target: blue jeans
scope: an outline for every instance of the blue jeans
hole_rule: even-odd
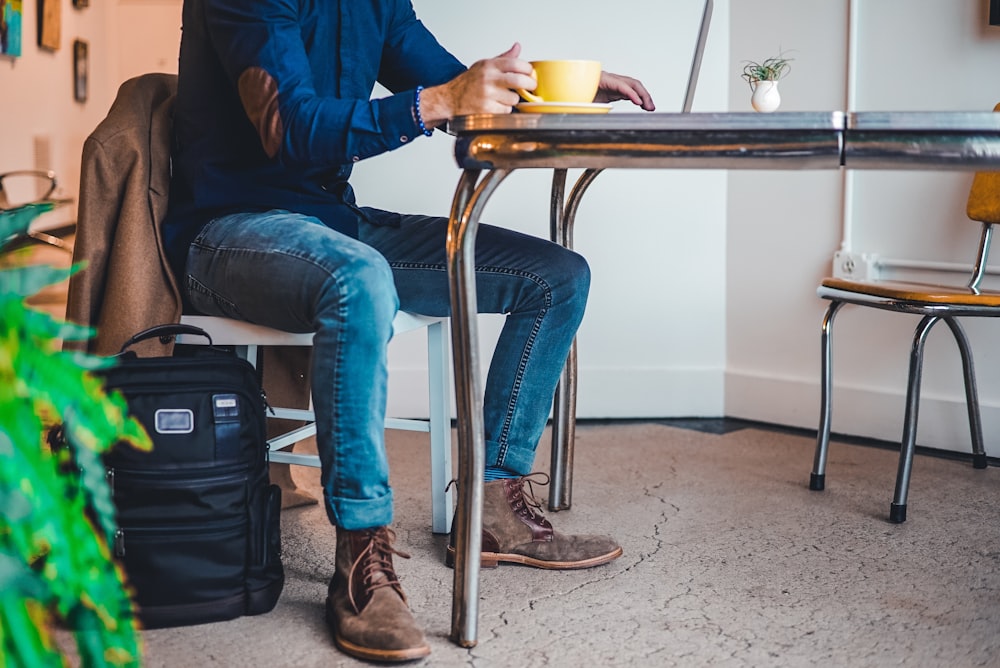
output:
[[[371,220],[362,222],[357,240],[332,230],[314,218],[283,211],[226,215],[209,223],[189,248],[184,285],[189,305],[203,314],[225,316],[293,332],[315,332],[312,360],[312,393],[325,504],[332,523],[349,530],[389,525],[392,519],[392,499],[384,441],[388,346],[393,318],[398,309],[429,315],[449,315],[450,308],[445,249],[447,219],[363,209]],[[479,312],[507,314],[490,366],[483,400],[487,463],[522,475],[530,472],[564,362],[584,313],[590,282],[589,268],[582,257],[547,240],[481,224],[476,238],[476,284]]]

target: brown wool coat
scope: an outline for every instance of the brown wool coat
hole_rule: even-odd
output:
[[[159,225],[166,213],[169,187],[170,114],[176,89],[176,76],[156,74],[131,79],[122,84],[107,116],[84,142],[81,172],[78,219],[73,263],[86,262],[86,267],[70,279],[67,308],[68,320],[97,328],[97,335],[86,344],[88,351],[100,355],[114,355],[131,335],[150,326],[180,321],[181,303],[177,285],[164,257]],[[169,348],[153,339],[135,348],[140,355],[169,355]]]

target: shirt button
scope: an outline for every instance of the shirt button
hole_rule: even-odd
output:
[[[403,143],[405,143],[409,141],[409,139],[406,135],[402,135],[401,137],[400,135],[400,141]]]
[[[360,161],[360,157],[355,155],[352,159],[353,162],[358,162]]]

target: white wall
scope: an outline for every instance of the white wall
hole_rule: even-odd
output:
[[[979,228],[963,216],[971,175],[959,172],[858,171],[840,175],[829,173],[732,172],[729,187],[726,411],[729,415],[815,428],[818,420],[819,326],[826,303],[815,297],[815,286],[831,269],[831,260],[846,230],[849,250],[897,259],[971,261]],[[734,29],[730,36],[733,61],[759,57],[780,47],[795,50],[792,74],[781,84],[785,110],[989,110],[1000,98],[1000,88],[993,83],[1000,58],[1000,28],[987,26],[988,4],[985,0],[889,0],[853,2],[857,41],[855,68],[847,68],[850,1],[755,0],[751,3],[732,3],[732,26],[755,23],[756,30]],[[848,307],[836,319],[833,430],[898,442],[902,431],[903,405],[910,341],[917,318]],[[958,354],[946,328],[932,332],[926,352],[918,444],[967,452],[969,440]],[[988,454],[1000,455],[1000,367],[991,338],[997,336],[997,322],[974,322],[967,325],[976,356]],[[740,82],[730,84],[734,110],[739,108]],[[784,17],[770,25],[760,25],[755,16]],[[755,193],[773,192],[766,204]],[[930,276],[961,281],[961,276]],[[854,84],[849,106],[848,82]]]
[[[594,274],[590,304],[579,335],[580,362],[579,415],[587,418],[680,415],[719,415],[723,414],[725,173],[701,171],[618,171],[602,173],[585,196],[577,217],[575,247],[589,258]],[[501,11],[484,9],[482,4],[416,0],[416,12],[442,42],[466,63],[503,52],[517,40],[526,59],[571,57],[601,59],[605,69],[641,78],[650,90],[660,111],[680,110],[702,7],[702,0],[629,1],[612,11],[601,0],[508,0]],[[362,202],[410,212],[447,214],[458,177],[450,138],[439,132],[430,140],[358,165],[354,185]],[[547,237],[550,171],[515,172],[490,200],[483,219]],[[726,109],[728,1],[720,0],[708,45],[695,110]],[[483,356],[487,359],[500,324],[495,317],[481,318]],[[393,360],[398,366],[419,354],[421,340],[398,343]],[[620,102],[612,113],[631,112],[630,105]],[[396,391],[395,396],[421,397],[411,391]]]
[[[731,171],[729,180],[727,221],[726,413],[731,416],[815,428],[818,414],[819,325],[824,306],[814,293],[819,281],[828,272],[833,251],[839,246],[843,176],[837,171],[764,171]],[[782,97],[781,111],[818,111],[846,109],[847,0],[762,0],[731,3],[730,55],[732,75],[728,81],[731,111],[749,111],[750,88],[738,75],[745,60],[759,61],[784,50],[792,58],[790,74],[778,84]],[[772,20],[761,22],[758,16],[768,16]]]

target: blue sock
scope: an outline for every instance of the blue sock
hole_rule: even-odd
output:
[[[519,475],[511,472],[500,467],[492,466],[486,466],[484,474],[484,481],[487,482],[503,479],[517,478]]]

